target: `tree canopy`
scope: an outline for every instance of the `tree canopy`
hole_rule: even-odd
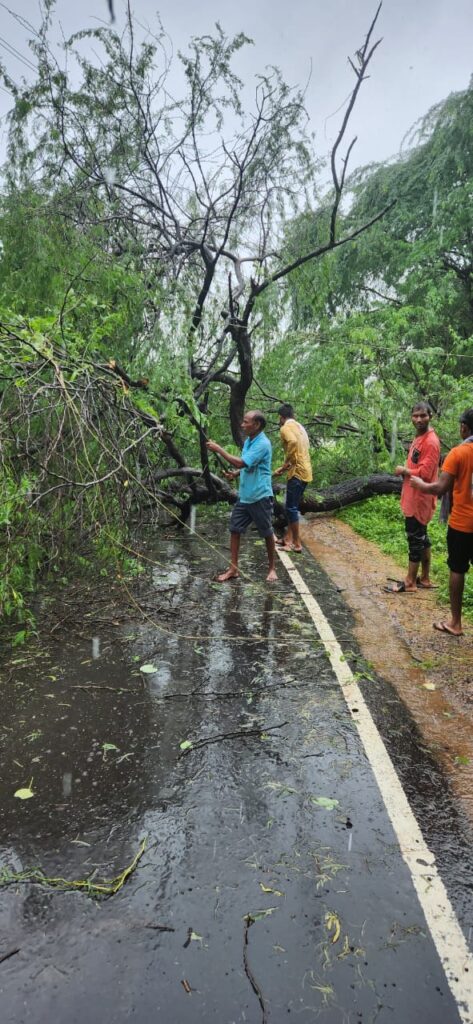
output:
[[[451,440],[458,403],[470,404],[472,310],[472,89],[447,98],[414,127],[398,159],[350,172],[350,116],[377,51],[376,15],[352,61],[353,86],[329,160],[330,185],[313,145],[301,90],[287,85],[276,67],[257,75],[252,99],[234,69],[239,51],[251,43],[243,33],[229,39],[218,24],[213,35],[194,39],[173,60],[163,28],[142,39],[129,8],[126,32],[119,36],[113,25],[67,39],[60,64],[49,44],[55,5],[48,3],[43,23],[30,44],[38,75],[33,82],[17,84],[4,72],[3,81],[14,97],[0,211],[1,457],[2,518],[0,543],[11,550],[0,597],[6,612],[23,607],[22,587],[32,586],[37,568],[69,556],[73,522],[81,524],[73,543],[100,544],[105,507],[108,534],[117,537],[131,520],[167,507],[184,516],[191,502],[230,501],[233,494],[204,446],[209,431],[238,446],[243,408],[249,401],[271,412],[282,399],[294,399],[315,444],[317,490],[361,474],[387,472],[404,437],[402,418],[414,398],[427,397],[446,423],[446,441]],[[28,581],[15,568],[27,547],[31,551]]]

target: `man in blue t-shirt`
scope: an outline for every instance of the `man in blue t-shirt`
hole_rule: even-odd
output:
[[[240,457],[233,456],[212,440],[207,441],[207,448],[216,453],[234,467],[234,471],[224,474],[232,480],[240,474],[240,484],[238,501],[233,507],[230,524],[231,538],[231,564],[227,570],[215,577],[217,582],[224,582],[239,577],[238,563],[241,535],[253,522],[261,537],[265,538],[269,567],[267,581],[272,582],[277,580],[275,569],[275,539],[272,525],[273,495],[271,473],[272,445],[263,431],[266,424],[265,416],[260,411],[250,411],[243,416],[242,428],[246,438]]]

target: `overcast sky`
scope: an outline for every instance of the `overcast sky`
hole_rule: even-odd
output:
[[[159,10],[164,27],[172,41],[174,50],[185,48],[190,36],[210,33],[217,19],[228,34],[244,31],[255,43],[239,56],[238,71],[250,87],[255,75],[270,63],[280,67],[287,83],[307,85],[306,101],[319,155],[327,153],[341,117],[333,114],[345,100],[353,81],[346,59],[359,47],[377,7],[374,0],[219,0],[134,0],[133,8],[139,21],[156,29],[155,11]],[[386,159],[398,151],[407,129],[433,105],[448,95],[467,86],[472,70],[473,35],[472,0],[384,0],[376,35],[384,38],[372,64],[371,79],[366,83],[351,127],[358,140],[351,167],[372,161]],[[7,48],[14,47],[22,57],[31,58],[27,47],[28,31],[6,10],[7,6],[37,26],[41,20],[37,0],[8,0],[1,4],[0,55],[15,78],[30,72]],[[57,0],[56,9],[65,36],[79,29],[95,27],[108,20],[107,0]],[[123,0],[114,0],[117,30],[124,25]],[[9,108],[9,97],[0,91],[0,116]]]

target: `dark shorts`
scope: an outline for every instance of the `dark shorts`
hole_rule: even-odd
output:
[[[455,573],[464,574],[469,571],[469,565],[473,563],[473,533],[468,533],[456,530],[449,526],[447,532],[447,544],[448,556],[447,563],[450,570]]]
[[[293,477],[287,481],[285,508],[289,523],[297,522],[299,518],[299,506],[307,483],[296,477]]]
[[[407,536],[409,552],[409,562],[420,562],[422,557],[423,551],[431,546],[427,531],[427,526],[419,522],[415,517],[405,517],[405,527]]]
[[[230,523],[230,531],[233,533],[243,534],[252,523],[255,525],[261,537],[267,538],[273,534],[272,518],[273,512],[273,497],[266,497],[252,503],[243,503],[239,501],[233,506]]]

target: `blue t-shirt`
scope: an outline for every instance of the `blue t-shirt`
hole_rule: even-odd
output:
[[[270,441],[262,431],[251,439],[247,437],[242,450],[241,457],[246,466],[240,470],[239,500],[243,503],[252,503],[273,495],[271,472],[272,448]]]

